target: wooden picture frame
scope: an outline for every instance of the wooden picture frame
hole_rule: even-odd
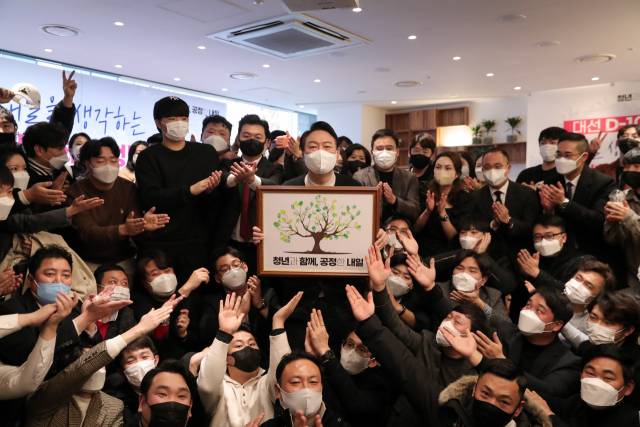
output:
[[[378,187],[320,187],[286,186],[259,186],[257,190],[257,223],[266,237],[258,246],[258,276],[337,276],[364,277],[368,275],[365,259],[368,249],[375,241],[379,229],[380,201],[381,195]]]

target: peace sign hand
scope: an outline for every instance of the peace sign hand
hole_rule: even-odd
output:
[[[72,79],[75,73],[75,70],[71,72],[67,79],[65,70],[64,69],[62,74],[63,80],[63,93],[64,91],[63,105],[68,108],[71,108],[73,105],[73,99],[75,95],[78,86],[76,82]]]

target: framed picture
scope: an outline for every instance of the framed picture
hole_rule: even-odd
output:
[[[258,213],[258,226],[264,234],[264,241],[258,246],[258,274],[266,276],[304,276],[309,275],[367,277],[367,268],[365,259],[368,249],[375,241],[375,237],[379,229],[379,205],[380,196],[378,188],[352,187],[301,187],[259,186],[257,191]]]

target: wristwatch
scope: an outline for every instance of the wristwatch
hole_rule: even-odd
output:
[[[570,201],[568,198],[565,198],[559,206],[562,211],[566,208]]]
[[[260,311],[266,308],[267,308],[268,305],[265,299],[262,299],[262,305],[263,306],[256,308]]]
[[[321,356],[321,361],[324,363],[335,358],[335,353],[331,350],[327,350],[324,355]]]
[[[507,223],[508,228],[512,228],[514,224],[513,221],[512,217],[510,215]]]
[[[446,215],[444,217],[440,217],[440,220],[443,222],[449,221],[449,217],[448,214],[444,214]]]

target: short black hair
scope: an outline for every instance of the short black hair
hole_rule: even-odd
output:
[[[137,267],[139,276],[145,278],[145,268],[149,262],[154,261],[159,269],[164,270],[174,266],[173,262],[166,252],[160,250],[152,249],[144,253],[143,256],[139,257]]]
[[[375,141],[381,138],[386,137],[390,137],[394,140],[397,150],[400,146],[400,142],[399,138],[397,134],[393,129],[385,128],[386,129],[381,129],[375,132],[372,137],[371,142],[371,147],[373,151]]]
[[[479,267],[481,273],[483,277],[489,277],[491,270],[491,262],[487,254],[483,253],[478,253],[470,249],[466,249],[459,252],[456,257],[454,263],[454,268],[461,264],[462,261],[467,258],[473,258],[477,263]]]
[[[337,140],[337,145],[339,146],[344,142],[348,143],[347,144],[347,148],[353,145],[354,144],[351,139],[346,136],[340,136]]]
[[[147,142],[149,145],[150,146],[154,144],[158,144],[163,142],[163,136],[161,133],[157,133],[152,135],[147,138]]]
[[[411,230],[413,224],[411,220],[407,217],[402,215],[392,215],[384,222],[384,226],[385,230],[389,227],[390,223],[394,221],[404,221],[407,225],[409,230]]]
[[[461,303],[452,309],[452,311],[465,315],[470,321],[471,325],[470,332],[475,333],[479,331],[488,336],[490,332],[490,324],[489,320],[486,315],[480,307],[475,304],[471,303]]]
[[[534,225],[541,225],[545,227],[556,227],[560,229],[562,233],[566,233],[566,222],[560,217],[556,215],[550,214],[541,214],[537,219]]]
[[[32,255],[29,261],[29,272],[35,276],[36,272],[41,266],[42,262],[46,259],[63,259],[67,261],[72,271],[73,269],[73,262],[71,254],[63,247],[59,245],[48,245],[40,248]]]
[[[300,144],[300,148],[303,152],[306,141],[306,139],[310,133],[321,130],[326,132],[330,134],[334,140],[337,148],[338,144],[337,141],[338,137],[334,129],[326,122],[322,121],[318,121],[313,123],[310,128],[308,132],[301,137]]]
[[[154,344],[152,339],[147,335],[142,335],[134,340],[125,347],[115,358],[116,367],[119,369],[123,369],[124,350],[134,351],[143,349],[147,348],[151,350],[155,358],[159,354]]]
[[[234,337],[237,332],[245,332],[250,334],[255,339],[256,339],[256,335],[255,333],[249,325],[245,323],[241,323],[237,330],[232,334]]]
[[[510,164],[509,156],[507,152],[506,151],[502,149],[497,147],[493,147],[485,151],[482,155],[483,159],[487,154],[494,153],[499,153],[503,155],[506,159],[507,160],[507,164]]]
[[[126,272],[120,265],[113,263],[104,263],[97,268],[94,272],[94,276],[96,281],[97,286],[100,286],[106,272],[113,271],[117,271]]]
[[[104,137],[98,140],[92,140],[88,141],[81,147],[79,156],[78,167],[83,170],[85,169],[85,162],[90,162],[90,158],[95,158],[100,156],[102,147],[108,147],[116,158],[119,159],[120,155],[120,149],[116,141],[111,137]]]
[[[6,145],[1,147],[0,148],[0,164],[6,165],[10,159],[17,155],[21,156],[25,162],[25,164],[28,164],[27,158],[25,152],[19,147]]]
[[[273,148],[269,153],[268,159],[270,162],[275,164],[285,152],[284,148]]]
[[[197,385],[195,378],[185,366],[180,361],[173,359],[167,359],[161,363],[158,367],[153,369],[146,374],[141,383],[140,388],[141,393],[147,401],[148,397],[148,393],[155,377],[161,373],[169,373],[181,375],[187,384],[189,389],[192,402],[196,397],[198,392]]]
[[[515,381],[518,385],[520,401],[524,400],[524,395],[527,385],[526,377],[524,371],[509,359],[489,359],[479,373],[478,380],[487,374],[492,374],[498,377],[511,381]]]
[[[79,137],[83,137],[87,139],[87,141],[91,139],[88,134],[87,134],[83,132],[79,132],[79,133],[74,134],[70,137],[68,145],[70,151],[72,149],[76,139]]]
[[[578,272],[593,272],[599,275],[604,279],[603,292],[610,292],[616,290],[616,278],[608,264],[595,260],[588,260],[578,267]]]
[[[217,260],[224,256],[229,255],[239,259],[242,262],[244,262],[244,254],[237,249],[230,246],[226,246],[217,250],[213,253],[211,258],[213,270],[217,273],[217,267],[216,269]]]
[[[161,120],[167,117],[189,117],[190,110],[188,104],[180,98],[175,96],[168,96],[159,100],[154,104],[153,115],[154,120]]]
[[[558,140],[567,132],[565,129],[558,127],[549,127],[547,128],[542,130],[539,135],[539,140],[538,138],[539,144],[542,140],[543,139]]]
[[[632,124],[624,126],[623,127],[619,129],[617,135],[617,139],[620,139],[623,134],[630,128],[634,128],[639,135],[640,133],[640,125],[636,124]]]
[[[135,172],[135,166],[133,162],[133,156],[135,155],[137,148],[141,145],[142,145],[148,148],[148,144],[146,141],[140,140],[135,142],[130,146],[128,154],[128,160],[126,166],[126,168],[132,172]]]
[[[475,166],[472,162],[472,158],[469,152],[465,151],[457,151],[457,153],[460,157],[461,161],[463,159],[467,161],[469,170],[470,171],[473,164],[473,168],[475,168]]]
[[[242,132],[242,130],[244,125],[257,125],[262,126],[264,130],[265,140],[269,137],[269,127],[267,122],[262,120],[258,115],[254,114],[248,114],[241,118],[239,122],[238,129],[239,136]]]
[[[436,147],[436,142],[432,135],[425,133],[420,134],[416,135],[412,138],[409,149],[410,151],[414,146],[419,144],[422,148],[431,150],[434,155]]]
[[[623,164],[624,166],[632,164],[640,164],[640,147],[637,147],[632,149],[625,154],[623,158]]]
[[[65,147],[69,133],[63,126],[57,123],[40,122],[28,127],[23,135],[22,144],[26,153],[30,157],[36,157],[35,148],[36,145],[42,147],[45,151],[49,148],[61,148]]]
[[[573,305],[569,299],[562,290],[549,286],[540,286],[533,292],[529,296],[530,299],[534,294],[538,294],[543,297],[547,305],[553,314],[553,321],[563,321],[563,327],[570,321],[573,315]]]
[[[393,268],[399,265],[403,265],[406,266],[407,256],[407,254],[403,253],[398,253],[393,255],[392,255],[390,259],[390,268]]]
[[[277,383],[281,385],[282,376],[283,372],[287,365],[298,360],[308,360],[315,364],[320,370],[321,378],[324,376],[323,364],[320,358],[312,354],[306,352],[300,349],[295,349],[290,353],[283,356],[281,360],[276,369],[276,377]]]
[[[0,118],[2,118],[6,119],[6,121],[11,123],[17,128],[18,125],[16,121],[14,116],[10,110],[0,106]]]
[[[467,231],[472,230],[476,230],[483,233],[491,233],[490,223],[481,215],[471,213],[473,214],[468,214],[461,218],[457,228],[459,232],[463,230]]]
[[[274,141],[277,137],[284,136],[286,136],[286,132],[281,130],[274,130],[269,133],[268,138],[270,141]]]
[[[640,308],[633,298],[621,292],[616,291],[614,292],[606,292],[599,295],[588,305],[587,309],[590,313],[597,304],[604,317],[607,321],[623,324],[625,328],[633,326],[635,331],[625,338],[624,343],[629,345],[636,346],[638,336],[640,333]]]
[[[203,121],[202,126],[202,132],[203,134],[208,124],[221,124],[231,133],[233,125],[224,117],[220,115],[216,114],[217,115],[210,115],[206,117]]]
[[[81,340],[81,341],[69,347],[63,349],[57,361],[56,366],[57,372],[60,372],[67,368],[70,365],[78,360],[84,353],[84,349],[90,349],[94,346],[92,344],[86,341]]]
[[[586,365],[593,360],[599,358],[606,358],[618,362],[621,366],[621,368],[625,385],[634,378],[635,371],[634,366],[634,360],[630,356],[628,352],[613,344],[604,344],[600,345],[595,345],[588,348],[582,356],[581,372],[585,370]]]
[[[4,164],[0,164],[0,185],[3,186],[9,186],[13,188],[15,183],[15,180],[13,174],[9,168]]]
[[[588,142],[585,136],[582,134],[567,132],[559,137],[558,145],[565,141],[576,142],[577,144],[578,152],[579,150],[582,154],[588,151]]]

